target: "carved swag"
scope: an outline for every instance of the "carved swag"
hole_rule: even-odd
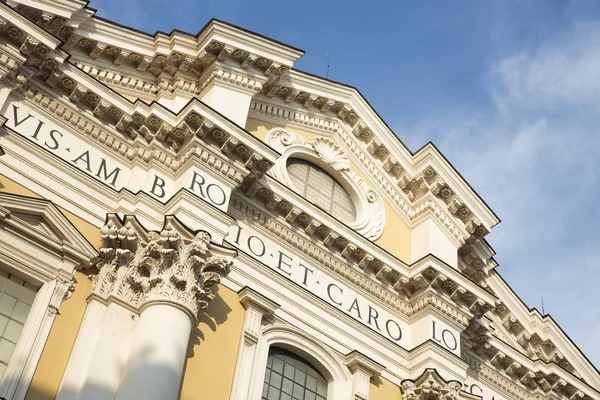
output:
[[[110,214],[101,232],[102,246],[100,250],[101,260],[97,265],[99,273],[92,278],[94,284],[93,295],[105,301],[111,296],[136,309],[150,302],[172,302],[184,307],[195,317],[200,310],[204,310],[215,296],[214,289],[221,279],[229,273],[235,252],[210,242],[210,235],[203,231],[193,234],[174,217],[166,217],[164,226],[160,232],[146,231],[134,217],[128,215],[122,222],[117,215]],[[215,250],[223,255],[213,254]]]

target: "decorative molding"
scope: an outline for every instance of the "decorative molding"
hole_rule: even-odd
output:
[[[374,138],[374,133],[363,125],[357,124],[357,127],[349,126],[337,115],[330,119],[323,119],[327,117],[309,116],[309,110],[296,104],[292,105],[288,109],[258,100],[254,100],[251,107],[258,118],[271,120],[275,123],[291,120],[311,128],[322,134],[333,134],[339,138],[381,186],[389,198],[401,211],[408,225],[418,221],[420,216],[429,213],[439,220],[448,230],[450,236],[461,246],[471,242],[470,237],[477,238],[483,237],[487,232],[483,232],[481,223],[473,217],[467,207],[463,209],[460,218],[456,218],[452,210],[447,204],[458,197],[455,194],[440,177],[434,166],[420,166],[418,173],[412,164],[406,165],[395,159],[379,140]],[[369,145],[364,148],[356,138],[368,141]]]
[[[324,243],[317,245],[313,240],[287,224],[285,220],[279,220],[265,213],[237,196],[233,196],[231,203],[233,215],[240,220],[247,219],[252,220],[256,229],[263,232],[267,235],[276,236],[298,250],[299,254],[309,255],[317,263],[329,269],[336,274],[344,277],[353,284],[407,316],[415,315],[424,308],[433,307],[450,319],[464,326],[468,325],[468,320],[474,316],[479,317],[493,308],[494,297],[475,284],[463,281],[459,272],[431,256],[425,258],[402,270],[399,265],[389,266],[375,262],[374,257],[366,253],[362,256],[368,261],[359,261],[350,266],[343,254],[332,253],[327,247],[335,247]],[[428,289],[434,290],[436,294],[430,293]],[[455,307],[449,307],[447,303],[452,303]]]
[[[129,163],[137,161],[147,165],[155,162],[174,172],[179,170],[189,160],[195,157],[207,164],[219,174],[232,178],[238,185],[246,178],[254,180],[270,168],[272,161],[255,150],[248,144],[236,139],[205,113],[191,104],[184,111],[186,115],[176,119],[181,121],[176,129],[172,130],[152,113],[148,116],[149,123],[138,114],[134,114],[141,117],[139,128],[141,133],[148,131],[146,125],[150,124],[158,133],[137,138],[129,135],[124,137],[119,131],[120,123],[112,130],[94,120],[94,116],[76,110],[70,105],[64,104],[58,99],[52,99],[31,85],[22,89],[26,97],[45,111],[77,127],[79,132],[85,133],[93,140],[105,145],[107,150],[123,161]],[[158,135],[162,129],[179,138],[173,141]],[[232,158],[241,162],[231,162]],[[216,150],[212,145],[219,146]]]
[[[339,131],[341,128],[336,120],[319,114],[310,114],[302,110],[291,107],[287,108],[279,105],[270,104],[253,99],[250,106],[249,114],[249,118],[254,118],[260,120],[265,120],[277,124],[281,124],[284,119],[286,126],[290,123],[296,124],[301,129],[309,129],[321,134],[330,134]]]
[[[261,323],[264,317],[268,317],[273,315],[279,305],[253,290],[247,287],[246,287],[238,292],[240,302],[244,307],[246,311],[244,323],[244,341],[247,346],[251,346],[256,344],[260,335]]]
[[[481,397],[470,394],[461,390],[462,384],[457,381],[447,381],[441,377],[435,369],[427,368],[420,377],[414,380],[405,380],[401,382],[402,396],[402,400],[477,400]]]
[[[273,129],[267,135],[266,142],[282,154],[271,171],[273,176],[289,187],[294,187],[287,172],[286,166],[289,158],[302,158],[311,161],[327,170],[345,187],[353,189],[348,191],[354,202],[357,213],[356,220],[346,224],[369,240],[375,240],[382,235],[385,222],[384,205],[382,199],[367,183],[354,172],[350,171],[350,161],[341,148],[331,139],[320,137],[315,138],[312,142],[308,142],[299,134],[281,129]]]
[[[75,289],[76,280],[74,277],[70,279],[56,278],[56,286],[49,303],[48,307],[48,311],[49,315],[57,315],[61,314],[60,307],[63,301],[70,298]]]
[[[515,379],[531,393],[537,391],[550,395],[561,396],[568,398],[587,400],[595,399],[600,392],[576,376],[571,374],[555,362],[548,363],[540,360],[534,360],[516,349],[509,346],[492,335],[489,329],[480,322],[472,321],[470,325],[465,331],[465,336],[467,340],[463,341],[467,350],[471,350],[489,364],[488,366],[496,371],[501,371],[507,380]]]
[[[369,395],[370,379],[381,375],[385,367],[377,363],[366,356],[355,350],[346,355],[346,365],[352,373],[353,400],[369,400]]]
[[[243,400],[247,399],[249,389],[251,385],[251,378],[252,372],[249,366],[255,365],[256,359],[257,345],[260,339],[265,317],[271,317],[280,306],[249,287],[244,287],[238,292],[240,303],[246,308],[243,325],[243,333],[240,344],[231,394],[231,400]]]
[[[97,267],[99,271],[93,278],[93,295],[101,300],[108,301],[111,296],[137,309],[154,302],[174,303],[186,310],[192,319],[196,321],[198,312],[206,308],[215,295],[214,289],[221,279],[229,273],[235,251],[220,246],[210,242],[210,235],[202,230],[193,235],[176,218],[167,216],[161,232],[147,231],[131,215],[122,220],[111,213],[101,231],[102,246],[100,252],[102,259]]]

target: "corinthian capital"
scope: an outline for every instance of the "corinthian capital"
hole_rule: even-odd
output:
[[[229,273],[235,251],[211,242],[209,233],[202,231],[193,233],[174,217],[166,217],[163,228],[159,231],[147,231],[135,218],[128,216],[121,220],[115,215],[110,215],[106,224],[101,231],[103,245],[100,251],[102,259],[98,265],[99,272],[94,278],[94,295],[106,301],[111,297],[126,303],[135,308],[154,302],[173,303],[187,310],[194,319],[198,312],[206,308],[215,295],[214,289],[221,279]]]
[[[460,382],[456,381],[446,381],[433,369],[426,369],[422,375],[415,380],[404,380],[401,384],[403,400],[473,400],[480,397],[468,393],[461,390],[462,386]]]
[[[192,237],[186,237],[185,233],[175,227],[173,221],[168,221],[161,233],[149,232],[149,240],[144,250],[144,255],[132,277],[132,282],[142,287],[145,294],[144,302],[159,301],[170,301],[180,304],[196,315],[198,311],[205,309],[215,296],[214,289],[221,279],[229,273],[232,261],[224,257],[214,255],[211,250],[210,235],[206,232],[201,231]]]

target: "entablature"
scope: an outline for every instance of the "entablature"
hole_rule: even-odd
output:
[[[295,201],[281,199],[299,210],[294,219],[288,217],[293,210],[284,210],[259,204],[253,199],[245,198],[239,191],[232,196],[231,212],[240,221],[251,219],[257,228],[263,228],[268,235],[278,237],[297,248],[299,254],[312,259],[317,263],[331,269],[335,273],[348,279],[357,286],[366,290],[388,304],[392,305],[404,315],[410,315],[419,311],[424,304],[419,303],[420,295],[431,288],[438,296],[442,294],[447,301],[460,309],[465,309],[469,319],[474,315],[478,318],[493,307],[497,298],[481,287],[465,278],[455,269],[436,258],[430,255],[409,266],[392,256],[361,236],[347,229],[338,234],[326,225],[320,224],[317,228],[313,223],[316,219],[313,213],[321,211],[308,203],[306,209],[301,209],[298,204],[307,203],[304,199]],[[452,314],[451,319],[459,319]]]

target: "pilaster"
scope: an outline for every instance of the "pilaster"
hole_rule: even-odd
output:
[[[251,366],[255,365],[255,360],[257,348],[257,344],[260,338],[262,323],[264,318],[273,315],[279,305],[248,287],[245,287],[238,292],[240,301],[246,310],[243,327],[243,331],[240,344],[237,362],[237,367],[232,390],[231,400],[238,400],[247,399],[249,394],[252,373]]]
[[[357,351],[353,351],[346,356],[346,364],[352,374],[352,400],[369,400],[369,395],[370,379],[379,376],[384,369],[384,367]]]
[[[220,68],[216,65],[214,70],[207,72],[207,78],[205,82],[205,87],[199,96],[200,100],[208,105],[241,127],[245,127],[250,107],[250,103],[253,97],[262,87],[261,83],[242,74]]]
[[[427,213],[421,217],[420,221],[416,222],[411,231],[411,263],[415,262],[429,254],[432,254],[454,268],[458,268],[458,252],[459,244],[447,234],[446,229],[437,220],[434,216]]]

